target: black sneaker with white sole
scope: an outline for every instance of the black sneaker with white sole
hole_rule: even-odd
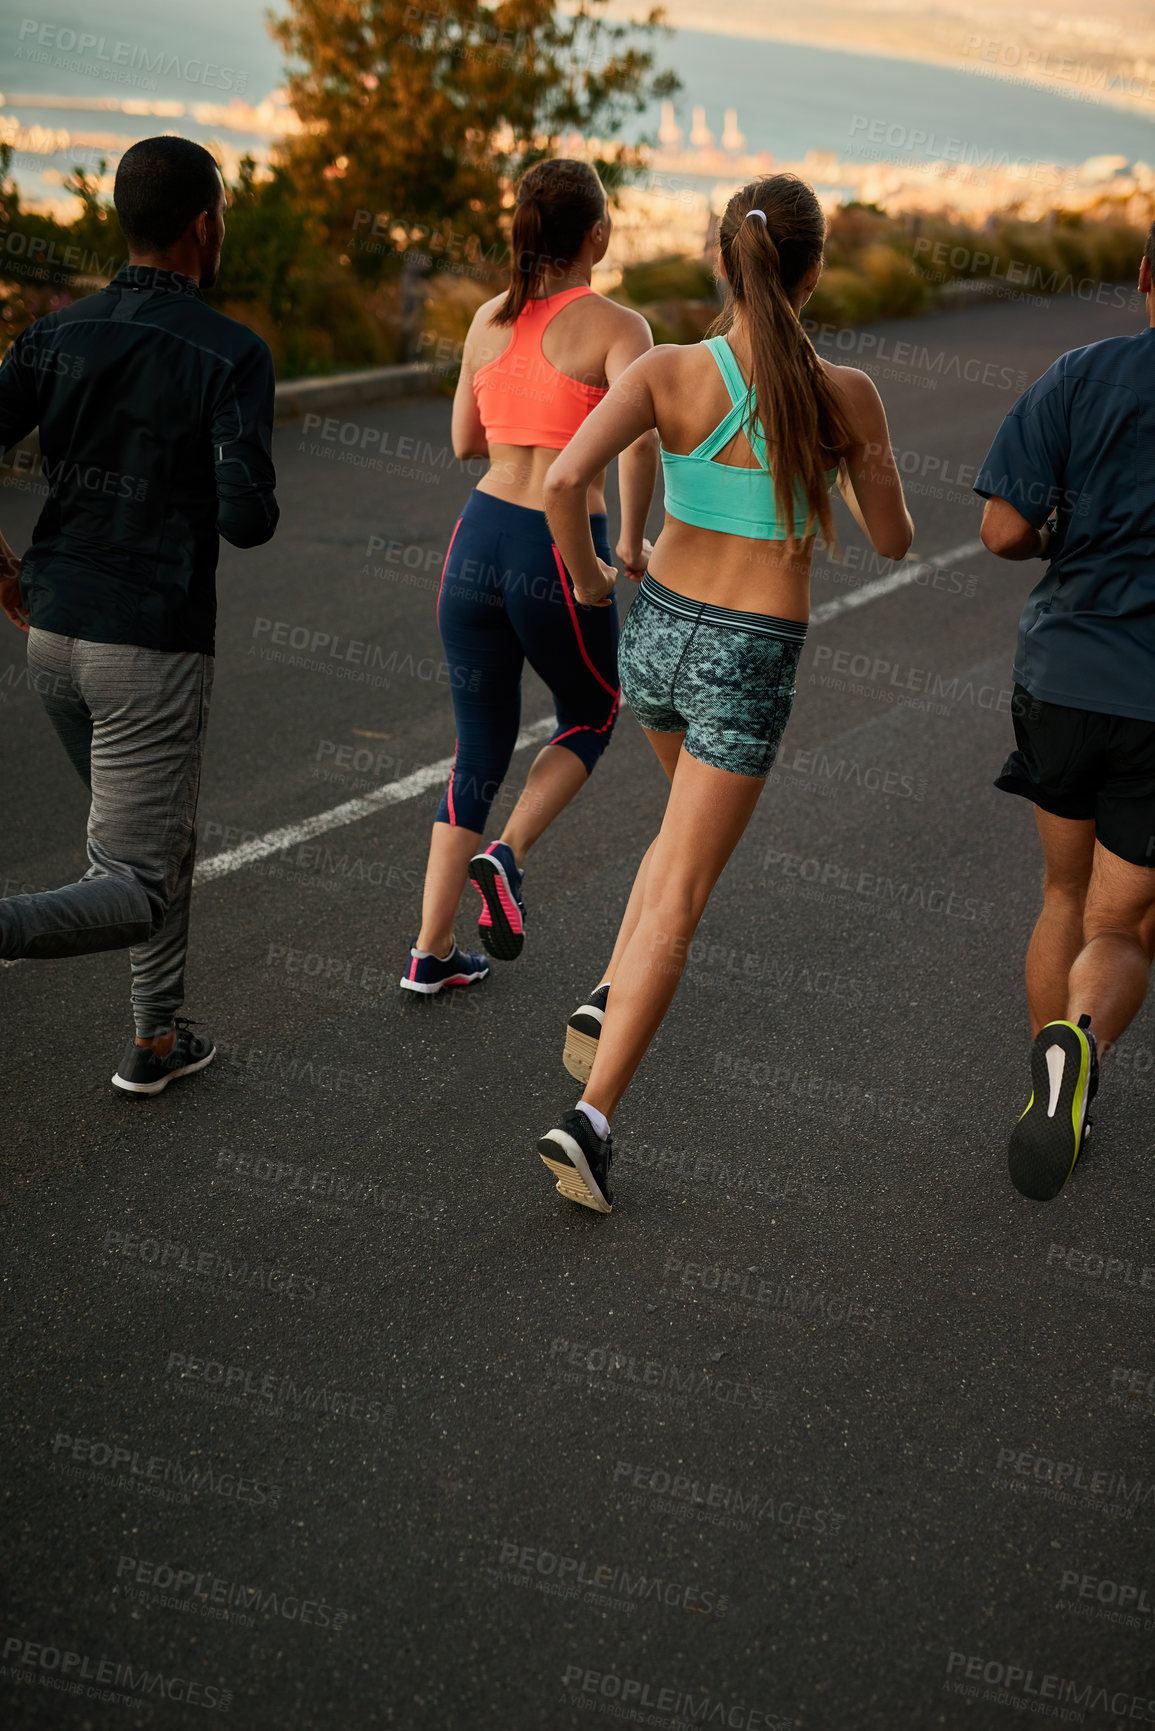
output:
[[[609,989],[609,983],[602,983],[570,1017],[567,1023],[565,1044],[563,1052],[563,1065],[569,1074],[583,1083],[589,1079],[603,1024]]]
[[[155,1095],[164,1089],[171,1080],[204,1069],[216,1055],[216,1049],[211,1039],[194,1035],[189,1020],[177,1017],[175,1021],[176,1036],[172,1047],[166,1056],[158,1057],[150,1047],[136,1045],[131,1039],[116,1071],[111,1079],[114,1086],[129,1093]]]
[[[1037,1036],[1031,1052],[1032,1095],[1011,1135],[1008,1152],[1009,1172],[1017,1189],[1032,1200],[1049,1201],[1060,1193],[1072,1173],[1091,1128],[1087,1113],[1099,1085],[1096,1041],[1087,1015],[1077,1022],[1057,1021],[1047,1024]]]
[[[609,1168],[613,1157],[612,1134],[601,1142],[586,1114],[575,1109],[562,1116],[561,1122],[538,1140],[537,1149],[547,1167],[557,1176],[557,1190],[568,1199],[602,1213],[612,1212],[613,1196],[609,1181]]]

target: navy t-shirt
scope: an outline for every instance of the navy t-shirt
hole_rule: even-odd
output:
[[[1013,676],[1037,699],[1084,710],[1155,721],[1155,328],[1131,336],[1111,339],[1063,354],[1023,396],[1005,418],[974,485],[977,494],[1004,498],[1036,528],[1058,512],[1051,559],[1022,612]]]

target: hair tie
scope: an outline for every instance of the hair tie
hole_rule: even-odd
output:
[[[761,220],[764,225],[768,227],[768,221],[765,212],[758,207],[754,207],[745,214],[744,221],[748,220],[751,217],[755,217]]]

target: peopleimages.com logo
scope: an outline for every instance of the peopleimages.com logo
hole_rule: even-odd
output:
[[[1064,1715],[1062,1708],[1106,1712],[1119,1719],[1140,1720],[1145,1723],[1155,1723],[1155,1700],[1090,1682],[1083,1683],[1056,1673],[1037,1674],[1032,1667],[952,1650],[947,1661],[947,1677],[959,1683],[984,1684],[999,1697],[1009,1697],[1003,1704],[1017,1706],[1020,1702],[1037,1714],[1046,1712],[1040,1703],[1055,1702],[1055,1718],[1082,1717],[1071,1710]]]
[[[119,40],[112,42],[104,36],[26,17],[21,23],[16,58],[43,63],[54,55],[56,64],[66,64],[62,57],[87,62],[98,69],[98,75],[110,82],[133,84],[154,91],[157,87],[156,74],[241,96],[246,90],[248,73],[199,58],[182,61],[176,53]],[[148,75],[147,84],[134,74]],[[34,38],[35,50],[27,40]]]
[[[99,1438],[76,1437],[58,1431],[52,1441],[52,1454],[55,1463],[63,1453],[69,1462],[96,1469],[107,1469],[123,1478],[176,1487],[185,1492],[207,1491],[239,1503],[277,1508],[282,1496],[282,1485],[243,1472],[215,1470],[211,1463],[179,1460],[145,1452]]]
[[[730,1727],[730,1731],[790,1731],[795,1724],[793,1719],[735,1702],[729,1703],[704,1691],[690,1691],[608,1671],[600,1671],[583,1665],[571,1664],[566,1667],[562,1680],[564,1687],[581,1707],[592,1706],[594,1702],[582,1700],[583,1695],[636,1708],[645,1708],[676,1723],[687,1722]]]
[[[1061,1500],[1076,1492],[1107,1505],[1121,1505],[1131,1512],[1155,1506],[1155,1482],[1137,1475],[1129,1477],[1121,1469],[1100,1467],[1076,1460],[1063,1460],[1005,1446],[999,1448],[995,1471],[1001,1473],[1010,1473],[1054,1492]]]
[[[648,1465],[617,1460],[611,1482],[620,1489],[622,1480],[627,1480],[629,1489],[657,1500],[655,1506],[663,1507],[667,1504],[705,1513],[716,1509],[736,1517],[743,1517],[745,1526],[749,1527],[748,1515],[753,1521],[819,1533],[836,1532],[847,1516],[832,1509],[807,1505],[799,1499],[772,1494],[756,1488],[744,1491],[741,1487],[706,1481]]]
[[[592,1559],[562,1555],[536,1546],[525,1546],[513,1541],[503,1541],[497,1569],[507,1571],[521,1583],[529,1584],[535,1575],[554,1580],[562,1588],[590,1588],[609,1596],[617,1595],[628,1603],[648,1601],[706,1616],[724,1616],[730,1606],[727,1597],[696,1584],[674,1581],[664,1576],[648,1575],[642,1569],[631,1579],[630,1565],[595,1563]]]
[[[4,1640],[3,1669],[17,1681],[38,1684],[89,1698],[120,1700],[138,1706],[140,1697],[151,1696],[226,1713],[233,1703],[231,1690],[168,1674],[103,1655],[98,1657],[12,1635]],[[128,1691],[128,1695],[109,1694],[110,1690]]]

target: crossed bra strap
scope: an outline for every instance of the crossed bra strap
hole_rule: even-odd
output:
[[[768,465],[764,439],[756,421],[752,430],[746,424],[753,410],[755,400],[753,386],[746,383],[727,339],[720,336],[704,341],[721,373],[730,395],[732,407],[715,429],[689,455],[696,459],[710,460],[727,445],[737,432],[744,430],[760,468],[767,469]]]

